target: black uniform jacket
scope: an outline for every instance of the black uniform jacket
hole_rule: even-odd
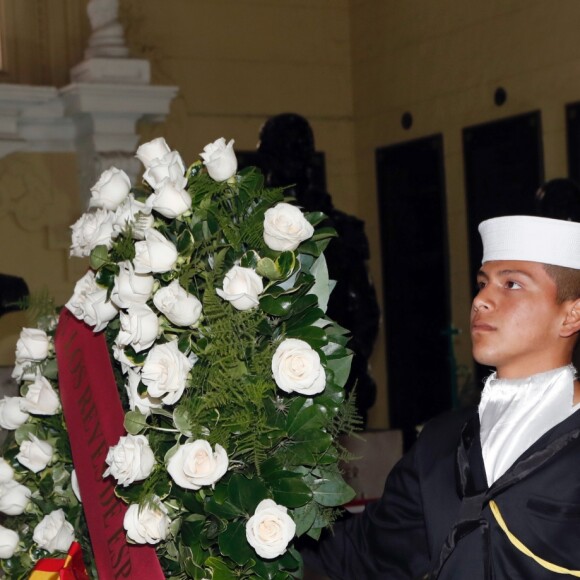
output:
[[[537,556],[549,562],[568,569],[580,570],[580,411],[575,413],[543,436],[525,452],[505,474],[489,488],[486,481],[479,436],[479,420],[476,408],[444,415],[433,420],[426,425],[414,447],[399,462],[388,477],[382,499],[368,507],[363,514],[336,525],[334,532],[321,542],[315,554],[307,554],[305,560],[320,570],[322,565],[330,578],[355,580],[436,578],[440,580],[462,580],[517,579],[560,580],[567,576],[548,570],[517,549],[497,523],[490,509],[491,499],[497,504],[509,531]]]

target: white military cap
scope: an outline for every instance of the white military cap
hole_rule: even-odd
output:
[[[580,270],[580,223],[533,216],[506,216],[486,220],[479,225],[479,231],[481,235],[484,249],[482,263],[500,260],[521,260],[561,266]]]

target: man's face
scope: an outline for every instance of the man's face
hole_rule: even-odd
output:
[[[519,378],[546,371],[569,363],[560,333],[562,323],[566,317],[566,303],[557,305],[555,284],[540,263],[521,261],[491,261],[483,264],[478,275],[479,292],[473,301],[471,316],[471,333],[474,358],[482,364],[496,367],[499,378]]]

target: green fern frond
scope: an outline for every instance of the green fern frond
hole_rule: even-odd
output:
[[[339,407],[338,412],[334,418],[329,430],[334,437],[341,435],[351,435],[356,432],[361,430],[363,423],[361,418],[358,414],[356,407],[356,395],[354,389],[345,399],[345,401],[343,405]]]

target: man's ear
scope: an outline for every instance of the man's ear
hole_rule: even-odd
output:
[[[560,336],[564,337],[568,337],[572,336],[580,331],[580,299],[578,299],[570,302],[567,309],[566,316],[561,329]]]

